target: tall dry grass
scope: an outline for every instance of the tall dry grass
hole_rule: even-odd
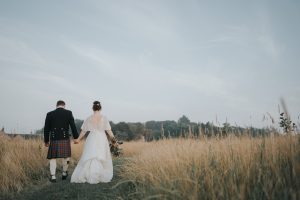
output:
[[[133,198],[178,199],[299,199],[300,195],[300,136],[279,136],[270,138],[229,137],[225,139],[193,140],[194,139],[178,139],[162,140],[150,143],[136,142],[125,143],[123,147],[125,156],[132,156],[124,164],[122,175],[123,179],[116,187],[126,182],[130,181],[135,189],[135,192],[131,194]]]
[[[299,199],[300,195],[300,136],[279,136],[266,138],[232,137],[221,139],[196,140],[192,139],[172,139],[153,142],[129,142],[122,145],[125,157],[120,176],[123,178],[116,187],[126,183],[131,182],[134,192],[128,198],[187,199]],[[25,140],[19,137],[13,139],[0,134],[0,193],[6,192],[19,191],[35,180],[42,180],[49,176],[48,162],[46,158],[47,150],[43,145],[43,140]],[[81,154],[84,143],[72,146],[72,154],[71,165],[75,165]],[[58,173],[62,166],[58,165]]]
[[[4,135],[0,135],[0,191],[3,192],[14,191],[18,191],[22,190],[25,185],[30,181],[39,179],[42,175],[46,174],[46,162],[44,149],[41,147],[41,143],[37,140],[25,140],[21,137],[11,138]]]
[[[29,185],[36,181],[42,180],[49,177],[49,164],[46,158],[48,148],[44,147],[43,141],[38,139],[34,139],[26,140],[20,137],[11,138],[3,134],[0,134],[0,193],[16,192],[21,191],[24,187]],[[82,151],[83,143],[72,147],[72,155],[71,164],[74,164],[78,160],[80,155]],[[58,173],[61,168],[61,162],[58,161]]]

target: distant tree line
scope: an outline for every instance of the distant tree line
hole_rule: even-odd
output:
[[[123,122],[115,123],[111,121],[110,123],[113,131],[116,137],[120,140],[128,141],[142,139],[146,141],[159,140],[157,139],[168,138],[189,137],[193,138],[208,137],[225,137],[231,134],[238,136],[246,135],[254,137],[259,136],[267,136],[272,133],[276,135],[277,131],[268,128],[264,128],[260,129],[252,127],[245,128],[237,126],[233,126],[228,123],[223,123],[223,126],[217,126],[210,122],[204,123],[200,123],[192,122],[184,115],[178,119],[178,121],[171,120],[159,121],[148,121],[144,123],[138,122],[133,123],[129,122]],[[76,119],[75,124],[78,131],[80,131],[80,128],[84,120]],[[43,129],[41,129],[36,131],[36,134],[43,134]]]

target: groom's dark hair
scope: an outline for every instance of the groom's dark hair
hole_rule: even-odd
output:
[[[57,105],[57,107],[60,106],[65,106],[65,102],[61,100],[57,101],[56,107]]]

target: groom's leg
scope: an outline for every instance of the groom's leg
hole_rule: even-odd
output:
[[[67,172],[69,164],[69,162],[70,158],[69,157],[67,158],[63,158],[63,175],[65,176]]]
[[[51,178],[54,179],[55,178],[56,170],[56,159],[51,159],[50,162],[50,170]]]

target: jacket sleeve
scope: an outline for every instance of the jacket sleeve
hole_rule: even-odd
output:
[[[47,143],[49,142],[49,138],[50,126],[50,118],[49,113],[48,113],[45,120],[44,131],[44,142]]]
[[[70,112],[70,119],[69,123],[72,131],[73,138],[76,139],[79,137],[78,132],[75,125],[74,118],[72,112]]]

